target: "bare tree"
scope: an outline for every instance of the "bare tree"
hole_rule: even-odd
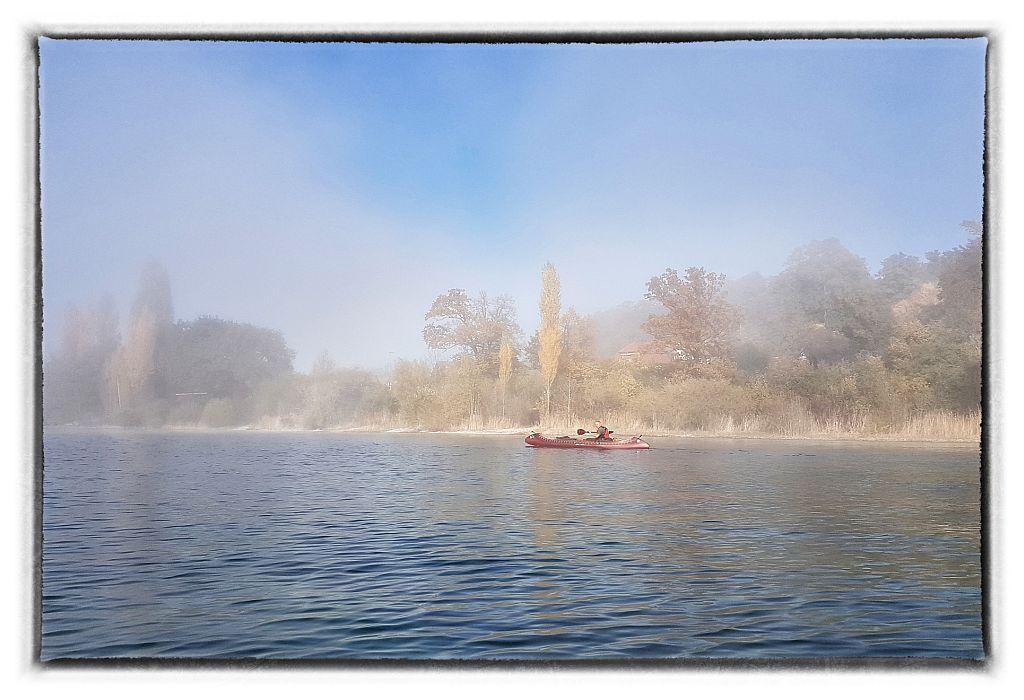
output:
[[[505,414],[507,387],[511,376],[513,359],[513,348],[511,343],[507,338],[502,341],[499,352],[499,372],[498,376],[499,382],[501,401],[501,416],[504,420]]]
[[[460,349],[468,353],[482,366],[492,368],[497,362],[502,339],[519,335],[514,303],[510,297],[502,295],[492,299],[485,293],[481,293],[475,298],[470,298],[464,289],[452,289],[438,296],[425,316],[427,323],[423,331],[424,341],[429,348],[443,350]]]

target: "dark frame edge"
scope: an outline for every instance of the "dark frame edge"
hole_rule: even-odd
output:
[[[32,214],[32,231],[26,255],[31,273],[31,295],[26,290],[26,297],[30,298],[31,317],[35,332],[31,345],[32,377],[35,385],[31,388],[31,422],[28,428],[28,444],[31,451],[31,490],[34,500],[32,515],[33,530],[31,541],[32,566],[31,663],[41,665],[42,641],[42,554],[43,535],[42,531],[43,475],[43,364],[42,349],[43,315],[42,272],[41,137],[41,99],[39,32],[30,28],[23,34],[31,73],[31,82],[27,84],[28,129],[32,135],[26,149],[26,159],[31,175],[28,179],[28,193]]]
[[[989,32],[983,29],[946,30],[912,29],[873,30],[843,29],[832,30],[816,29],[773,30],[769,28],[742,30],[687,29],[683,28],[658,30],[622,27],[575,28],[566,26],[543,29],[529,26],[484,29],[471,26],[440,27],[429,25],[406,27],[391,25],[339,28],[305,32],[300,28],[270,29],[241,27],[233,30],[215,27],[185,30],[173,28],[164,30],[145,27],[92,31],[88,28],[38,30],[37,37],[58,40],[128,40],[219,41],[297,43],[343,42],[364,43],[481,43],[490,44],[513,43],[569,43],[592,44],[628,43],[671,43],[822,39],[957,39],[988,38]]]

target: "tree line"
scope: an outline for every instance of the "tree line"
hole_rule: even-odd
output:
[[[293,370],[294,354],[278,331],[210,317],[175,321],[168,273],[155,261],[146,266],[122,333],[114,304],[108,300],[67,310],[59,345],[44,362],[44,419],[47,423],[324,429],[350,427],[434,429],[531,428],[567,429],[597,418],[619,430],[799,435],[848,434],[976,438],[981,409],[982,231],[978,224],[966,223],[967,243],[922,257],[892,254],[873,275],[864,261],[834,239],[811,242],[793,251],[781,272],[772,276],[753,274],[734,280],[703,268],[669,269],[649,279],[645,299],[589,316],[562,306],[558,271],[549,263],[540,273],[537,331],[527,338],[519,326],[513,298],[453,288],[439,295],[424,312],[424,346],[444,354],[440,361],[400,360],[384,374],[337,366],[325,352],[307,374]]]

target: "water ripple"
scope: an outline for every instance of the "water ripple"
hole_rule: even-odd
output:
[[[611,455],[521,449],[520,440],[446,436],[100,433],[47,431],[44,448],[42,638],[44,659],[105,657],[539,659],[605,658],[981,657],[978,472],[976,454],[968,450],[814,444],[779,450],[777,443],[662,440],[650,453]]]

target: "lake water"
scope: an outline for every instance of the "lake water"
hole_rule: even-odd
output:
[[[262,658],[541,659],[895,657],[982,658],[979,524],[979,461],[977,447],[743,440],[652,439],[651,451],[548,450],[525,447],[522,436],[344,434],[69,432],[46,430],[44,443],[42,659],[114,657]]]

